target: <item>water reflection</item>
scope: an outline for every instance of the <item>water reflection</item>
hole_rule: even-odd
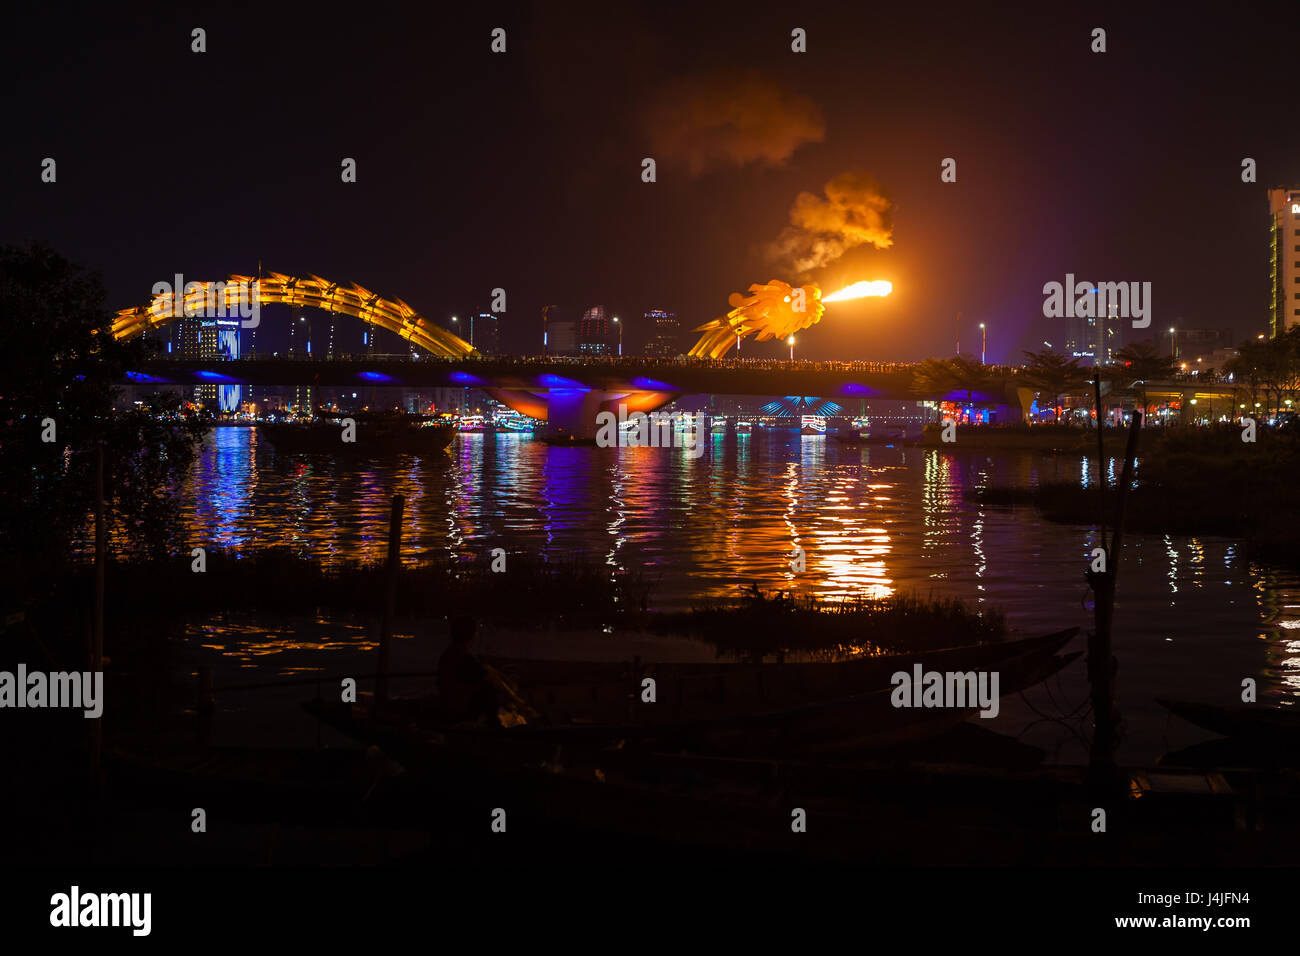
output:
[[[1090,625],[1083,573],[1099,543],[1096,528],[1047,523],[1031,508],[988,508],[966,494],[969,488],[1058,480],[1067,473],[1086,484],[1096,472],[1083,457],[846,445],[789,432],[710,436],[704,455],[692,459],[680,449],[551,447],[520,435],[463,434],[440,455],[367,462],[280,454],[247,428],[214,429],[192,474],[185,498],[192,541],[244,549],[283,545],[330,562],[383,559],[391,494],[408,496],[402,552],[409,561],[436,555],[483,561],[492,547],[564,560],[581,556],[610,568],[643,571],[658,583],[652,599],[658,608],[680,608],[735,595],[750,585],[824,597],[902,592],[959,597],[1004,609],[1013,625],[1026,632]],[[1121,689],[1140,687],[1147,703],[1156,691],[1230,702],[1244,676],[1261,675],[1261,697],[1280,699],[1300,692],[1300,586],[1295,575],[1251,567],[1227,539],[1128,533],[1116,621],[1124,664]],[[789,564],[796,547],[806,554],[807,570],[798,574]]]

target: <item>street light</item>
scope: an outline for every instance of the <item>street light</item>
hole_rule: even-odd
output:
[[[613,321],[618,328],[619,338],[618,354],[620,358],[622,354],[622,327],[618,317],[614,315]]]
[[[981,349],[981,365],[985,364],[986,344],[986,328],[985,323],[980,323],[979,327],[981,331],[982,344]]]
[[[787,343],[790,348],[790,360],[793,361],[793,351],[794,347],[795,339],[793,335],[788,337]]]
[[[1174,359],[1177,359],[1176,329],[1172,326],[1169,330],[1171,337],[1171,354]]]

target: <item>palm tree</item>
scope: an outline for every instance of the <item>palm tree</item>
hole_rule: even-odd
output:
[[[1056,421],[1059,421],[1062,408],[1058,400],[1062,393],[1072,393],[1089,381],[1088,371],[1080,367],[1078,358],[1070,358],[1047,351],[1038,352],[1024,351],[1029,361],[1023,376],[1028,385],[1051,400]]]
[[[940,397],[957,387],[955,376],[948,359],[929,358],[924,360],[913,372],[911,390],[915,395]]]
[[[959,355],[948,361],[955,389],[967,391],[967,404],[971,404],[973,400],[973,390],[982,389],[990,384],[991,377],[987,367],[971,358]]]
[[[1148,381],[1170,378],[1175,374],[1176,364],[1172,356],[1159,353],[1156,348],[1148,339],[1125,347],[1114,354],[1119,365],[1115,368],[1117,380],[1124,383],[1124,387],[1129,388],[1136,384],[1141,386],[1140,390],[1144,418],[1147,410],[1147,392],[1146,385]]]
[[[966,391],[968,405],[973,401],[973,392],[990,384],[992,380],[988,367],[968,357],[957,356],[949,359],[926,358],[914,371],[911,389],[915,394],[936,396],[940,398],[947,393],[957,391]]]

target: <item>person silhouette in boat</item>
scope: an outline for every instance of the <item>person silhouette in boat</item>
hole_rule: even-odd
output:
[[[497,690],[486,669],[470,652],[470,645],[476,635],[478,625],[473,617],[463,616],[453,618],[450,623],[450,643],[440,658],[437,671],[437,682],[442,708],[450,718],[461,720],[495,720],[499,705]]]

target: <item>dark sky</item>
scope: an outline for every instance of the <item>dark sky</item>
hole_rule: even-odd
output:
[[[1296,16],[1285,6],[1042,7],[1030,12],[909,4],[617,4],[350,6],[293,16],[254,5],[177,7],[131,16],[106,7],[10,12],[0,42],[5,95],[0,241],[44,238],[75,260],[102,271],[115,309],[147,302],[151,286],[178,273],[212,280],[257,267],[361,283],[438,319],[486,302],[493,287],[507,289],[506,346],[536,351],[543,303],[579,308],[599,302],[629,319],[628,346],[646,337],[634,320],[647,307],[671,308],[693,325],[725,312],[727,294],[783,274],[762,250],[787,224],[791,201],[848,169],[870,170],[893,201],[893,247],[857,249],[816,275],[827,292],[856,279],[891,279],[894,296],[838,306],[800,339],[800,356],[905,359],[952,353],[956,312],[964,313],[963,351],[978,350],[976,323],[988,322],[990,362],[1061,334],[1042,314],[1042,284],[1065,277],[1152,282],[1154,326],[1231,326],[1242,337],[1264,329],[1268,294],[1266,188],[1300,182]],[[783,162],[720,162],[698,173],[662,154],[655,184],[641,182],[641,158],[654,155],[647,118],[679,89],[750,81],[819,112],[823,139],[801,143]],[[340,183],[342,157],[358,160],[358,183]],[[208,53],[190,53],[190,29],[206,28]],[[505,27],[509,52],[492,55],[489,32]],[[791,28],[807,29],[808,53],[790,52]],[[57,159],[57,184],[39,182],[43,157]],[[1090,53],[1090,31],[1106,28],[1108,53]],[[1242,157],[1258,160],[1258,183],[1241,182]],[[939,181],[944,157],[958,160],[957,183]]]

